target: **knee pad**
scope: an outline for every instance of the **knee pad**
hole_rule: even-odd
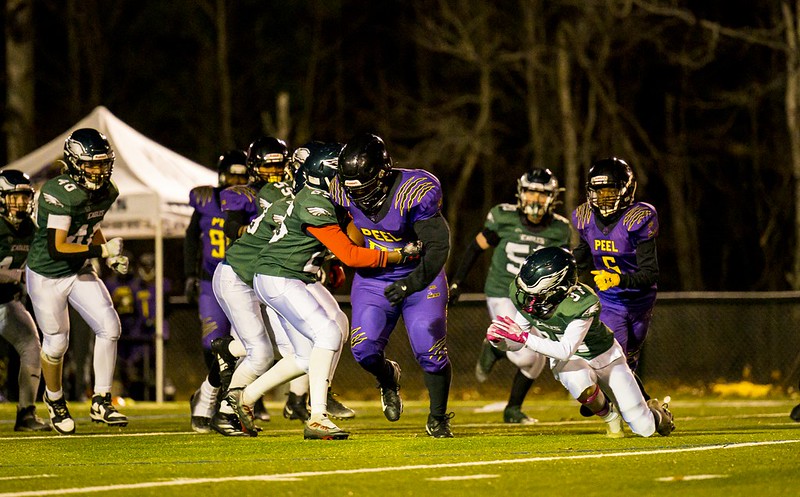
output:
[[[333,351],[341,350],[342,344],[342,334],[339,328],[333,320],[328,325],[323,328],[318,330],[314,338],[314,346]]]
[[[656,428],[655,423],[655,419],[652,413],[645,403],[641,402],[636,404],[632,407],[628,406],[618,406],[620,413],[631,429],[634,433],[644,437],[648,437],[654,434]]]
[[[516,366],[525,377],[535,380],[543,371],[547,361],[546,356],[535,352],[529,349],[523,349],[520,351],[507,353],[506,355],[510,362]]]
[[[68,347],[68,339],[66,334],[51,335],[43,334],[42,349],[42,359],[54,364],[60,363],[62,361]]]
[[[94,330],[97,337],[104,338],[113,341],[117,341],[121,334],[121,326],[119,317],[113,307],[109,307],[103,311],[103,315],[100,318],[100,329]]]
[[[301,358],[295,355],[294,359],[297,366],[306,373],[308,373],[309,369],[309,358]]]
[[[425,373],[436,374],[446,370],[450,365],[448,357],[444,356],[443,361],[441,357],[436,360],[427,354],[423,356],[417,356],[417,361]]]
[[[259,375],[260,375],[267,371],[274,361],[274,353],[270,343],[268,347],[256,347],[249,350],[246,359],[250,365],[251,368]]]

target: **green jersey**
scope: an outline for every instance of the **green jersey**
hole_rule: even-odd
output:
[[[568,325],[578,319],[593,318],[592,325],[574,355],[590,360],[609,350],[613,346],[614,340],[613,332],[599,319],[601,307],[599,299],[592,289],[583,283],[579,283],[557,307],[553,316],[545,320],[540,319],[522,310],[522,305],[516,298],[517,286],[513,282],[509,287],[510,297],[519,311],[538,331],[551,340],[558,341],[563,335]]]
[[[293,199],[291,190],[286,183],[270,183],[261,188],[256,199],[260,213],[252,220],[241,237],[234,241],[226,251],[225,262],[229,264],[242,281],[251,286],[259,253],[268,243],[273,234],[274,229],[285,215],[290,203],[281,201]],[[275,205],[269,216],[266,212]]]
[[[308,227],[322,227],[340,223],[337,214],[328,192],[306,186],[304,186],[293,200],[285,199],[277,202],[268,209],[266,216],[276,219],[285,211],[283,218],[275,229],[268,243],[260,252],[255,267],[255,273],[301,280],[309,284],[316,281],[316,274],[319,270],[327,250],[323,244],[304,230]]]
[[[49,227],[67,231],[67,242],[89,246],[105,215],[120,194],[113,180],[104,191],[98,193],[90,192],[77,184],[69,175],[63,174],[47,181],[42,187],[37,202],[37,229],[29,252],[28,265],[30,269],[43,276],[54,278],[67,276],[76,274],[86,261],[71,261],[55,260],[50,257],[48,249],[47,232]]]
[[[34,234],[35,226],[31,218],[27,217],[16,227],[5,218],[0,219],[0,269],[21,269],[26,261]],[[0,283],[0,304],[13,300],[22,290],[20,283]]]
[[[525,259],[530,253],[543,247],[555,246],[569,248],[571,234],[569,221],[561,215],[553,214],[549,222],[545,221],[538,225],[533,225],[525,222],[516,205],[505,203],[494,206],[487,215],[484,228],[497,234],[499,241],[494,249],[490,266],[484,288],[484,293],[489,297],[506,297],[508,287],[520,270]]]

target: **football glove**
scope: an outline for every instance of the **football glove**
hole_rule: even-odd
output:
[[[104,258],[108,258],[120,256],[122,254],[123,246],[123,238],[117,237],[109,240],[105,243],[101,245],[101,256]]]
[[[343,286],[346,280],[346,276],[342,264],[336,260],[330,262],[325,283],[329,288],[333,289],[337,289]]]
[[[620,283],[620,275],[616,273],[603,270],[596,270],[591,272],[594,274],[594,280],[597,287],[601,291],[605,291],[611,288],[618,286]]]
[[[189,303],[197,302],[199,293],[199,281],[197,277],[191,276],[186,278],[184,291],[184,295]]]
[[[487,331],[486,336],[487,340],[492,344],[496,346],[500,342],[506,340],[521,345],[518,347],[509,347],[509,350],[520,350],[524,345],[528,339],[529,333],[521,328],[512,318],[504,316],[500,316],[493,320]]]
[[[401,260],[396,264],[400,265],[409,263],[417,260],[421,257],[422,245],[422,241],[417,241],[415,242],[410,242],[403,247],[400,251],[401,255]]]
[[[129,267],[129,260],[127,256],[121,255],[117,255],[106,259],[106,263],[111,269],[119,274],[123,275],[128,273]]]
[[[449,290],[448,304],[452,306],[459,300],[462,291],[459,287],[459,282],[455,282],[450,285]]]
[[[407,283],[403,279],[390,284],[385,288],[384,293],[387,299],[388,299],[392,306],[399,306],[407,296],[411,293],[408,288]]]

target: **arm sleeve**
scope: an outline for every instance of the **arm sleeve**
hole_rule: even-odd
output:
[[[636,248],[636,255],[638,270],[633,273],[620,275],[620,288],[647,288],[658,282],[659,274],[659,269],[655,239],[649,239],[639,243]]]
[[[562,337],[557,341],[531,334],[527,337],[526,344],[527,347],[542,354],[557,360],[566,361],[572,356],[583,341],[592,323],[593,318],[586,319],[577,319],[569,323]]]
[[[196,209],[192,215],[188,228],[187,226],[184,242],[184,277],[193,277],[197,276],[198,270],[198,263],[200,251],[200,237],[201,233],[200,224],[200,214]]]
[[[48,254],[53,260],[71,262],[78,262],[93,258],[101,257],[102,253],[102,249],[100,245],[89,245],[87,252],[80,252],[66,253],[58,251],[56,244],[56,229],[52,228],[47,228],[47,238]]]
[[[450,232],[448,224],[441,214],[424,220],[417,221],[413,226],[419,240],[423,242],[423,252],[419,264],[406,278],[408,288],[411,293],[420,291],[432,282],[442,269],[448,257],[450,249]]]
[[[225,236],[231,240],[237,240],[240,236],[240,228],[246,225],[246,215],[245,211],[239,210],[232,210],[230,211],[225,211],[226,216],[224,223],[224,229],[223,229]]]
[[[593,278],[590,271],[594,269],[592,256],[589,244],[583,238],[579,238],[578,244],[572,251],[573,256],[575,257],[578,271],[579,281],[590,285],[594,285]]]
[[[467,247],[460,264],[459,265],[452,278],[452,283],[459,283],[465,280],[477,259],[485,251],[480,247],[475,238],[473,238]]]
[[[321,242],[343,263],[352,267],[385,267],[387,263],[388,253],[382,250],[369,249],[355,245],[352,241],[342,230],[337,224],[332,224],[323,226],[309,226],[305,229]]]

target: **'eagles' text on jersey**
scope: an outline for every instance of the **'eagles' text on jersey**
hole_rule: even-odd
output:
[[[108,187],[100,192],[90,192],[80,186],[68,175],[63,174],[47,181],[42,187],[37,202],[37,229],[30,250],[27,267],[41,275],[53,278],[76,274],[86,261],[73,261],[55,260],[50,257],[48,249],[47,232],[48,228],[64,229],[67,233],[67,242],[86,246],[90,245],[94,235],[106,213],[119,195],[116,184],[110,180]]]
[[[16,227],[4,218],[0,222],[0,269],[21,269],[27,260],[36,227],[31,219],[27,217]],[[6,303],[14,299],[22,291],[20,283],[0,283],[0,304]]]
[[[442,190],[438,179],[426,170],[394,168],[393,170],[402,176],[396,181],[385,202],[389,204],[387,211],[385,205],[381,210],[387,212],[379,219],[374,221],[367,216],[352,202],[336,179],[331,185],[332,198],[334,203],[347,209],[352,217],[355,225],[363,234],[367,248],[395,251],[399,250],[409,242],[416,242],[418,238],[413,227],[415,222],[432,218],[440,212],[442,201]],[[356,271],[364,277],[377,278],[389,281],[396,281],[406,276],[414,270],[418,263],[392,266],[382,268],[360,268]]]
[[[498,235],[500,241],[493,251],[490,267],[484,287],[485,296],[501,298],[507,297],[507,292],[509,285],[519,272],[526,257],[534,251],[544,247],[556,246],[568,249],[571,235],[569,222],[565,217],[554,213],[546,224],[533,226],[523,222],[524,215],[520,213],[516,205],[504,203],[492,208],[487,215],[484,227]]]

